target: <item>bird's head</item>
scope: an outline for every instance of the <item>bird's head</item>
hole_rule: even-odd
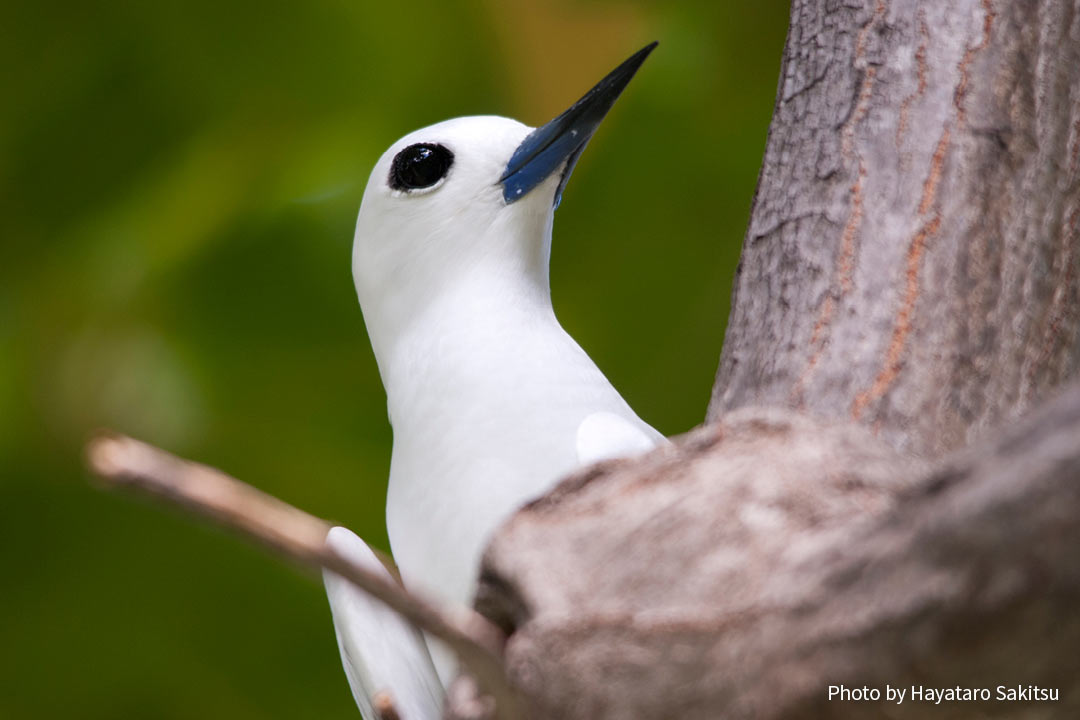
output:
[[[353,249],[353,273],[360,301],[373,341],[378,326],[401,327],[464,284],[491,283],[505,294],[538,292],[547,297],[552,217],[576,160],[615,101],[656,43],[652,43],[622,63],[569,109],[536,130],[509,118],[490,116],[462,117],[414,131],[397,141],[382,155],[371,173],[360,208]]]

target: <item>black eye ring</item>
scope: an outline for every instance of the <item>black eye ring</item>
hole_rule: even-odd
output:
[[[406,147],[394,157],[390,171],[389,184],[392,189],[405,191],[430,187],[445,177],[454,160],[454,155],[450,150],[440,144],[426,143],[418,143]]]

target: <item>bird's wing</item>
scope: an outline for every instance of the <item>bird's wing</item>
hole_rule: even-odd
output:
[[[599,461],[643,453],[667,441],[661,434],[640,420],[635,423],[621,415],[607,411],[598,411],[587,416],[578,427],[576,440],[578,460],[583,465]]]
[[[376,711],[376,696],[381,693],[387,695],[400,716],[412,720],[440,720],[444,692],[420,632],[383,604],[331,572],[324,571],[324,578],[343,664],[353,695],[365,720],[378,720],[381,716]],[[327,544],[343,556],[366,568],[393,578],[368,546],[355,534],[343,527],[334,527],[327,535]]]

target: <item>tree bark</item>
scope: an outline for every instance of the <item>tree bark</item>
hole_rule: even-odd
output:
[[[987,429],[1021,415],[1077,371],[1080,288],[1080,11],[1076,2],[1056,0],[922,2],[899,0],[848,3],[797,0],[793,5],[775,112],[738,273],[733,305],[708,419],[745,405],[785,406],[868,425],[895,448],[932,455],[968,444]]]
[[[643,458],[588,468],[514,516],[497,534],[485,558],[476,608],[507,631],[506,669],[539,718],[889,717],[1072,717],[1080,713],[1080,562],[1080,386],[1061,390],[1080,370],[1080,0],[954,0],[950,2],[795,0],[776,105],[743,252],[707,426]],[[853,687],[988,688],[992,701],[943,703],[829,700],[829,685]],[[998,686],[1055,689],[1060,700],[997,701]]]
[[[505,657],[509,676],[544,718],[695,718],[912,717],[1076,717],[1080,712],[1080,565],[1075,552],[1080,545],[1080,389],[1079,385],[1066,396],[980,448],[964,451],[929,469],[916,467],[854,424],[826,425],[785,410],[741,410],[692,434],[680,445],[637,462],[614,463],[587,471],[525,509],[503,530],[488,556],[478,609],[510,632]],[[1047,703],[859,703],[828,701],[829,686],[886,688],[987,687],[1037,686],[1057,689],[1061,700]]]

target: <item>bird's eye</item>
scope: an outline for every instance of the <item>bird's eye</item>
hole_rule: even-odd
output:
[[[446,175],[453,162],[454,156],[450,150],[440,144],[421,143],[409,146],[397,154],[394,158],[390,172],[389,183],[392,188],[398,190],[407,190],[431,187]]]

